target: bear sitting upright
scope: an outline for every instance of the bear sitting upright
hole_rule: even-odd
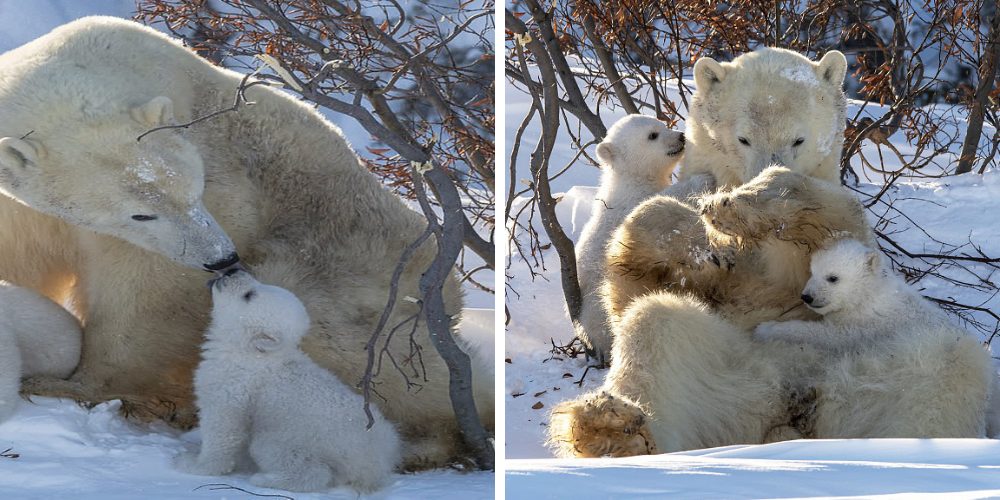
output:
[[[608,134],[595,150],[602,169],[600,187],[589,219],[576,245],[577,267],[582,296],[579,324],[575,325],[578,337],[589,346],[599,364],[603,364],[611,347],[611,335],[606,312],[599,293],[601,284],[605,277],[605,249],[612,233],[635,206],[664,189],[670,182],[671,175],[682,156],[684,148],[684,136],[682,132],[671,130],[662,122],[652,117],[635,114],[620,119],[608,130]]]
[[[395,428],[374,405],[370,408],[375,424],[368,430],[363,398],[304,354],[297,345],[309,329],[310,318],[301,302],[287,290],[260,284],[246,272],[235,269],[212,281],[214,309],[203,349],[203,359],[195,374],[195,392],[201,417],[202,445],[199,455],[180,454],[175,464],[184,472],[211,475],[231,473],[247,451],[259,470],[249,481],[259,486],[296,491],[319,491],[335,483],[345,483],[362,492],[372,492],[385,484],[400,460],[400,440]]]

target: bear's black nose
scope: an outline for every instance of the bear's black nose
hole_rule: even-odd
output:
[[[807,304],[812,304],[814,300],[812,296],[807,294],[803,294],[802,296],[801,294],[801,299]]]
[[[204,265],[204,268],[208,271],[222,271],[239,263],[240,259],[237,253],[233,251],[233,253],[226,257],[214,263]]]

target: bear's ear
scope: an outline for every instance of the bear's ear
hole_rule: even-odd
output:
[[[251,337],[250,344],[253,349],[261,353],[272,352],[276,350],[280,347],[281,343],[277,338],[266,333],[258,332]]]
[[[865,253],[865,265],[867,270],[871,272],[875,272],[879,269],[879,265],[880,259],[878,251],[870,250]]]
[[[839,51],[832,50],[827,52],[819,62],[816,71],[817,76],[823,81],[838,88],[842,86],[847,73],[847,61],[845,55]]]
[[[719,63],[715,60],[709,57],[702,57],[697,60],[694,66],[694,74],[697,92],[704,92],[712,90],[715,86],[722,82],[726,75],[726,69]]]
[[[18,173],[26,169],[36,168],[40,159],[45,155],[43,147],[36,141],[31,141],[24,139],[9,137],[0,138],[0,166],[13,172]]]
[[[616,148],[614,144],[605,140],[597,145],[596,154],[602,165],[612,165],[617,153]]]
[[[164,96],[153,97],[149,102],[131,109],[131,116],[140,123],[151,127],[155,127],[175,124],[173,101],[168,97]]]

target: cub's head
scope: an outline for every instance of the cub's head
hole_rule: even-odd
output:
[[[812,255],[810,268],[811,276],[803,290],[802,301],[815,312],[824,315],[858,308],[856,307],[873,299],[871,295],[878,287],[877,280],[883,279],[879,252],[866,246],[856,239],[841,239]]]
[[[209,336],[214,340],[238,345],[256,353],[264,353],[296,349],[299,342],[309,329],[310,319],[304,305],[294,294],[280,287],[261,284],[248,273],[237,268],[233,268],[210,282],[213,300],[212,323],[209,329]]]
[[[845,55],[837,51],[830,51],[817,63],[795,52],[782,49],[766,48],[742,55],[729,63],[720,63],[708,57],[699,58],[693,68],[696,86],[688,125],[692,140],[698,148],[710,148],[721,152],[729,160],[719,182],[728,185],[738,185],[750,180],[771,164],[780,164],[800,173],[829,180],[836,179],[843,140],[846,104],[843,87],[847,66]]]
[[[615,122],[609,130],[606,137],[596,148],[596,153],[604,168],[610,168],[625,175],[654,178],[667,181],[683,154],[685,144],[684,133],[670,129],[662,122],[652,117],[636,114],[631,114]]]
[[[115,112],[89,113],[77,120],[53,121],[23,137],[0,137],[0,192],[36,210],[56,217],[76,226],[119,238],[193,268],[221,269],[238,261],[233,243],[203,205],[202,198],[205,180],[202,159],[195,147],[178,130],[163,130],[147,135],[137,142],[137,137],[152,128],[174,123],[173,104],[169,98],[161,96],[142,104]]]

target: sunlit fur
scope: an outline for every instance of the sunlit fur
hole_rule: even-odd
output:
[[[696,91],[692,98],[691,113],[685,124],[690,144],[680,179],[707,172],[713,174],[720,186],[737,186],[750,180],[772,163],[779,163],[799,173],[832,181],[837,178],[845,124],[846,99],[842,89],[847,67],[846,57],[838,51],[828,51],[818,63],[788,49],[764,48],[743,55],[730,62],[718,62],[708,57],[699,58],[694,67]]]
[[[174,462],[182,471],[215,476],[232,472],[248,452],[258,471],[249,480],[259,486],[298,491],[321,491],[335,484],[346,484],[365,493],[385,486],[400,459],[400,439],[393,425],[372,404],[373,424],[368,430],[363,397],[300,351],[299,344],[311,322],[303,304],[289,291],[257,282],[249,274],[241,272],[214,282],[212,322],[207,332],[201,362],[195,373],[195,391],[201,419],[202,444],[198,454],[182,454]]]
[[[773,348],[762,350],[751,339],[750,330],[760,322],[778,319],[813,319],[818,316],[801,305],[800,293],[809,277],[809,255],[830,241],[847,235],[869,242],[872,237],[859,203],[852,194],[836,185],[782,168],[771,168],[749,183],[747,188],[705,197],[699,205],[716,207],[715,215],[739,219],[723,210],[748,211],[762,227],[777,228],[785,224],[781,232],[765,231],[729,234],[707,229],[699,208],[668,197],[654,197],[637,207],[616,232],[607,255],[611,275],[604,290],[614,329],[611,369],[601,391],[615,398],[616,404],[604,403],[601,395],[587,395],[565,402],[554,410],[548,438],[559,454],[576,455],[576,450],[638,450],[632,438],[608,443],[608,436],[631,436],[623,430],[614,433],[606,427],[616,422],[644,422],[655,448],[664,452],[741,443],[758,443],[798,436],[790,428],[811,403],[801,390],[788,384],[790,366],[810,366],[807,360],[818,356],[818,350]],[[614,406],[618,414],[611,422],[592,407]],[[722,196],[736,197],[737,202],[721,203]],[[804,209],[818,204],[827,208],[817,211]],[[825,228],[821,230],[804,230],[797,225]]]
[[[181,130],[156,131],[135,142],[154,120],[164,121],[162,95],[169,98],[178,124],[230,107],[243,75],[215,66],[161,33],[133,22],[105,17],[78,19],[0,57],[0,136],[40,146],[39,161],[29,166],[47,180],[67,175],[65,182],[22,181],[17,189],[8,175],[3,189],[28,205],[0,195],[0,234],[12,236],[0,240],[0,277],[62,300],[67,295],[85,322],[83,361],[70,381],[35,379],[24,382],[29,392],[94,401],[121,397],[125,413],[138,419],[160,418],[183,428],[196,423],[190,382],[209,315],[208,273],[176,262],[176,238],[163,238],[147,243],[155,252],[128,240],[137,229],[117,237],[93,231],[124,220],[129,228],[162,227],[170,221],[132,221],[134,199],[122,198],[120,182],[144,155],[155,169],[170,167],[188,195],[198,195],[258,279],[290,290],[301,298],[314,321],[301,346],[315,361],[344,381],[360,381],[367,360],[365,346],[386,303],[391,274],[405,247],[416,239],[427,223],[365,169],[338,129],[311,107],[281,90],[258,84],[245,92],[252,104]],[[397,360],[415,360],[403,368],[420,387],[409,385],[397,371],[383,368],[378,378],[378,406],[406,438],[409,463],[435,467],[465,455],[450,402],[448,368],[435,351],[423,320],[412,335],[423,356],[413,356],[409,334],[394,334],[389,349]],[[420,297],[419,280],[434,256],[433,238],[418,250],[400,278],[399,297]],[[474,358],[477,408],[488,428],[493,422],[492,379]],[[444,291],[446,311],[457,323],[461,315],[461,294],[457,279],[448,279]],[[400,299],[387,322],[390,329],[416,314],[420,305]],[[6,155],[5,165],[23,166],[24,152]],[[60,200],[68,207],[66,212],[48,210]],[[31,197],[17,190],[42,185]],[[204,170],[203,187],[195,174]]]
[[[843,239],[813,254],[811,276],[802,293],[810,299],[809,307],[824,316],[821,321],[789,321],[764,323],[756,328],[755,337],[767,341],[811,346],[824,352],[825,362],[799,384],[815,385],[818,395],[815,412],[808,430],[818,438],[952,437],[982,437],[988,429],[993,436],[997,430],[993,423],[986,429],[986,402],[997,403],[989,394],[995,389],[996,376],[987,350],[943,312],[883,265],[879,251],[853,239]]]
[[[661,191],[669,184],[671,175],[682,155],[684,147],[683,133],[668,129],[664,123],[652,117],[641,115],[629,115],[617,121],[609,130],[606,137],[596,148],[602,171],[601,182],[590,217],[576,245],[577,269],[583,299],[579,322],[576,326],[577,335],[594,350],[599,361],[605,360],[611,348],[611,338],[607,314],[600,299],[599,288],[605,276],[605,249],[611,234],[634,207],[645,199]]]

